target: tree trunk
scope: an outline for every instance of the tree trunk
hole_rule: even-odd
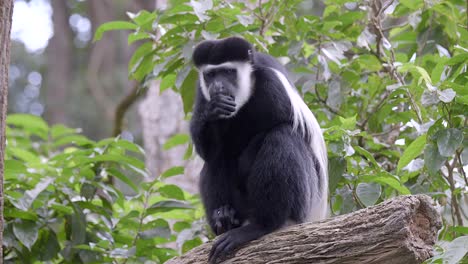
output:
[[[50,124],[62,123],[67,123],[66,113],[67,109],[67,90],[71,88],[72,72],[72,51],[73,47],[72,40],[72,33],[69,24],[69,13],[67,1],[59,0],[52,0],[51,3],[53,10],[53,15],[52,15],[54,34],[49,43],[47,49],[47,64],[46,89],[46,110],[45,117]]]
[[[102,39],[92,44],[89,57],[87,75],[87,84],[89,92],[94,98],[98,107],[102,112],[106,121],[113,120],[115,104],[112,98],[112,93],[117,91],[114,87],[119,86],[116,76],[116,60],[118,36],[117,32],[107,32]],[[114,14],[115,4],[112,0],[102,0],[98,1],[88,1],[88,7],[93,28],[94,33],[96,28],[105,23],[116,19]]]
[[[5,144],[6,140],[5,130],[6,122],[7,105],[8,85],[8,78],[10,59],[10,38],[12,17],[13,5],[12,0],[3,0],[0,4],[0,263],[3,263],[3,206],[4,196],[3,189],[4,167]]]
[[[314,223],[306,223],[289,227],[252,242],[241,248],[230,258],[222,263],[234,263],[238,264],[257,263],[338,263],[342,264],[351,263],[402,264],[421,263],[433,255],[433,246],[437,238],[437,232],[441,226],[440,216],[432,205],[431,198],[422,194],[414,196],[400,196],[377,205],[348,214]],[[183,256],[166,262],[170,264],[207,263],[207,255],[211,246],[210,242],[194,249]]]

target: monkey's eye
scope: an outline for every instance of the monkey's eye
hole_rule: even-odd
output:
[[[209,71],[204,73],[206,79],[207,78],[213,78],[215,76],[215,72],[213,71]]]
[[[236,69],[231,68],[227,68],[226,71],[226,73],[231,74],[232,74],[236,73]]]

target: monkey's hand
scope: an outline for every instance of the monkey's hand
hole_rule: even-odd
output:
[[[212,215],[213,225],[213,230],[217,236],[226,232],[234,228],[236,228],[240,226],[240,221],[235,217],[236,212],[233,208],[228,205],[226,205],[214,210]]]
[[[211,121],[228,118],[232,116],[236,109],[236,104],[233,97],[231,96],[220,93],[216,93],[211,99],[208,103],[207,112],[207,119]]]

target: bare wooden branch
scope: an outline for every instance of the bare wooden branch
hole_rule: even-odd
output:
[[[384,264],[388,263],[397,264],[420,263],[432,256],[438,230],[441,226],[440,216],[432,205],[432,201],[428,196],[422,195],[401,196],[384,202],[378,205],[315,223],[306,223],[290,227],[268,235],[241,248],[230,258],[222,263],[250,264],[261,263],[338,263],[342,264],[351,263],[375,263]],[[196,248],[184,255],[166,262],[170,264],[182,264],[207,263],[207,256],[212,244],[208,243]]]

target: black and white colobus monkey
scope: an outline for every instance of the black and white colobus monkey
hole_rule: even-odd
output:
[[[196,102],[191,123],[191,135],[197,152],[205,162],[201,173],[200,190],[208,221],[213,231],[218,235],[223,234],[214,244],[210,254],[210,260],[215,261],[219,257],[248,242],[280,228],[290,223],[300,223],[325,218],[327,209],[328,178],[327,171],[327,152],[320,128],[316,119],[288,79],[286,69],[271,56],[255,51],[250,43],[239,37],[233,37],[220,40],[202,42],[194,49],[193,60],[199,72]]]

